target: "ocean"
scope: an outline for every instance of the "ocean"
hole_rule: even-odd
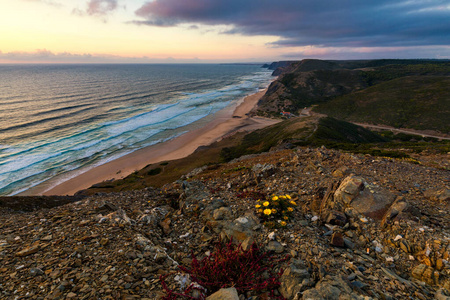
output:
[[[54,178],[69,179],[89,169],[120,157],[142,148],[172,139],[188,131],[202,126],[209,122],[215,113],[268,86],[272,72],[257,65],[208,64],[169,65],[0,65],[0,195],[15,195]]]

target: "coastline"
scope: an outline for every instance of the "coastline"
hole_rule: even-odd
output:
[[[135,171],[143,168],[149,164],[178,159],[185,157],[193,153],[198,147],[209,145],[236,131],[245,130],[250,131],[265,127],[280,122],[277,120],[259,117],[249,117],[247,115],[257,104],[260,99],[268,89],[265,89],[254,94],[247,96],[236,104],[217,113],[212,121],[200,128],[189,132],[169,141],[141,149],[129,154],[91,169],[74,177],[55,185],[55,183],[48,182],[32,188],[19,195],[72,195],[81,190],[86,189],[95,184],[104,181],[124,178]]]

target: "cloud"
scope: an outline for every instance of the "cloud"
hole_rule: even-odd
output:
[[[92,15],[104,15],[116,9],[117,7],[117,1],[115,0],[90,0],[92,1],[88,2],[87,14]]]
[[[135,13],[140,19],[134,23],[155,26],[176,26],[182,24],[229,25],[234,27],[225,33],[231,34],[279,36],[280,40],[270,45],[274,47],[294,47],[311,45],[329,47],[394,47],[437,45],[450,45],[450,6],[447,0],[347,0],[343,1],[327,0],[320,1],[312,0],[271,0],[227,0],[154,0],[141,6]]]
[[[298,51],[286,53],[282,55],[282,60],[298,60],[304,58],[329,59],[382,59],[387,58],[396,59],[403,58],[416,59],[420,58],[443,59],[450,59],[450,46],[426,46],[404,47],[321,47],[307,46]]]
[[[182,59],[169,57],[159,58],[153,58],[144,56],[140,57],[130,57],[105,54],[94,54],[90,53],[80,54],[76,54],[68,52],[55,53],[46,49],[39,49],[33,52],[22,52],[18,51],[14,52],[2,52],[0,49],[0,63],[63,63],[67,64],[78,63],[109,63],[111,64],[130,63],[207,63],[218,62],[211,60],[203,60],[195,57]]]
[[[75,9],[73,11],[74,14],[82,15],[97,16],[105,16],[107,15],[118,8],[118,5],[117,0],[90,0],[87,4],[86,8],[85,10]]]

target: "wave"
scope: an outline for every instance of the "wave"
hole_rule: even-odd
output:
[[[48,91],[31,99],[38,110],[31,106],[26,95],[11,101],[0,98],[0,104],[7,103],[13,116],[19,117],[19,113],[28,114],[27,122],[16,124],[0,123],[2,135],[0,142],[0,195],[9,195],[18,193],[55,177],[66,179],[85,170],[145,147],[169,140],[185,132],[187,125],[195,123],[268,84],[270,79],[269,72],[252,71],[235,76],[233,68],[227,69],[233,76],[216,76],[212,67],[206,66],[197,67],[205,72],[193,77],[192,72],[178,73],[176,67],[167,67],[154,66],[155,70],[165,71],[142,77],[132,72],[133,68],[141,69],[141,66],[132,67],[126,77],[120,77],[119,72],[112,75],[107,72],[105,78],[97,78],[96,69],[85,66],[89,73],[78,75],[77,79],[45,84],[42,88]],[[30,83],[28,93],[32,94],[40,90]],[[66,82],[74,83],[66,88]],[[0,110],[0,116],[6,112]],[[68,74],[72,76],[68,67]]]

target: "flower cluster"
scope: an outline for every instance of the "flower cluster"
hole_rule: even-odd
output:
[[[272,195],[269,199],[263,200],[258,200],[255,207],[263,219],[266,226],[273,227],[279,227],[277,226],[286,227],[287,223],[291,218],[294,208],[298,204],[288,195]]]

